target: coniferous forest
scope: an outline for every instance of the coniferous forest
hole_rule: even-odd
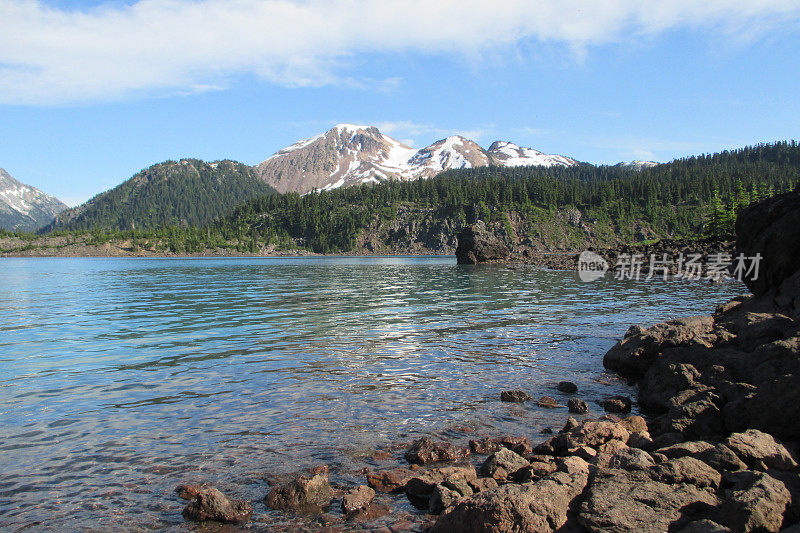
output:
[[[443,225],[453,232],[480,219],[510,229],[510,215],[527,222],[527,230],[534,237],[541,234],[537,228],[562,224],[556,214],[568,208],[579,211],[583,219],[631,240],[636,238],[630,228],[646,225],[652,237],[727,239],[731,236],[737,211],[752,201],[793,189],[800,179],[800,146],[793,140],[680,159],[640,171],[622,165],[598,166],[587,164],[564,168],[524,167],[486,167],[448,171],[430,179],[405,182],[393,181],[307,194],[279,194],[253,177],[246,165],[226,161],[216,166],[193,160],[158,164],[140,173],[113,190],[90,201],[86,207],[68,212],[44,231],[51,236],[90,232],[94,243],[127,238],[137,246],[147,246],[178,253],[195,253],[207,249],[234,247],[241,252],[255,252],[268,245],[280,249],[302,249],[319,253],[344,253],[355,250],[362,235],[396,223],[400,215],[415,226]]]

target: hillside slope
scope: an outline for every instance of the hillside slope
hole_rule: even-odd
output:
[[[44,231],[76,229],[90,230],[96,228],[121,230],[154,228],[165,225],[186,226],[203,226],[228,213],[239,204],[261,196],[275,193],[274,189],[257,178],[252,167],[229,160],[208,163],[194,159],[183,159],[179,161],[168,161],[154,165],[140,172],[116,187],[93,198],[81,206],[62,212]]]

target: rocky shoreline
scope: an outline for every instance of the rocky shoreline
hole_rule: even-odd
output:
[[[618,396],[601,401],[606,414],[593,419],[575,384],[560,382],[558,391],[572,396],[567,407],[572,415],[560,431],[534,446],[528,436],[475,437],[466,448],[425,437],[413,442],[404,455],[405,465],[384,469],[364,469],[363,484],[332,486],[324,465],[271,487],[263,500],[267,508],[306,517],[305,530],[422,531],[434,532],[677,531],[688,533],[741,531],[800,532],[800,323],[800,269],[790,267],[800,265],[800,193],[792,193],[750,207],[739,219],[737,250],[765,255],[765,264],[760,277],[745,280],[753,293],[720,305],[713,315],[672,320],[646,328],[634,325],[604,357],[604,365],[638,386],[638,406],[647,418],[631,414],[632,400]],[[179,486],[177,493],[190,501],[183,512],[185,519],[244,524],[253,512],[251,502],[230,500],[211,486]],[[502,402],[534,402],[525,391],[497,391]],[[392,501],[406,498],[419,512],[392,513]],[[561,408],[552,397],[536,399],[537,406]],[[390,516],[379,527],[375,519]]]

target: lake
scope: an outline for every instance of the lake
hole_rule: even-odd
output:
[[[704,314],[745,288],[735,283],[617,281],[610,277],[583,284],[574,272],[545,271],[530,267],[456,266],[454,257],[315,257],[230,259],[0,259],[0,528],[100,529],[183,528],[182,503],[171,491],[180,483],[208,479],[233,496],[254,500],[254,523],[264,525],[274,518],[259,501],[268,492],[267,477],[322,463],[331,465],[334,480],[353,483],[376,450],[396,450],[422,434],[462,441],[484,434],[528,435],[536,443],[543,428],[560,428],[567,416],[566,408],[551,410],[499,402],[500,390],[522,388],[535,397],[548,394],[564,405],[567,397],[554,388],[560,379],[578,383],[579,397],[591,403],[612,393],[633,395],[631,388],[603,371],[602,356],[631,324],[648,324],[679,316]]]

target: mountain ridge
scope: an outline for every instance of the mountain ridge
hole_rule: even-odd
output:
[[[531,148],[523,148],[508,141],[495,141],[488,150],[471,140],[459,135],[452,135],[420,149],[415,149],[400,142],[379,131],[375,126],[347,124],[339,124],[324,133],[298,141],[280,150],[257,165],[256,169],[261,179],[282,193],[293,192],[303,194],[316,190],[329,190],[341,187],[393,179],[405,181],[432,177],[446,170],[487,166],[576,166],[579,162],[566,156],[545,154]]]
[[[30,231],[38,229],[46,225],[54,219],[58,214],[69,207],[56,197],[49,195],[34,187],[23,183],[15,179],[4,169],[0,167],[0,229],[11,231]]]

